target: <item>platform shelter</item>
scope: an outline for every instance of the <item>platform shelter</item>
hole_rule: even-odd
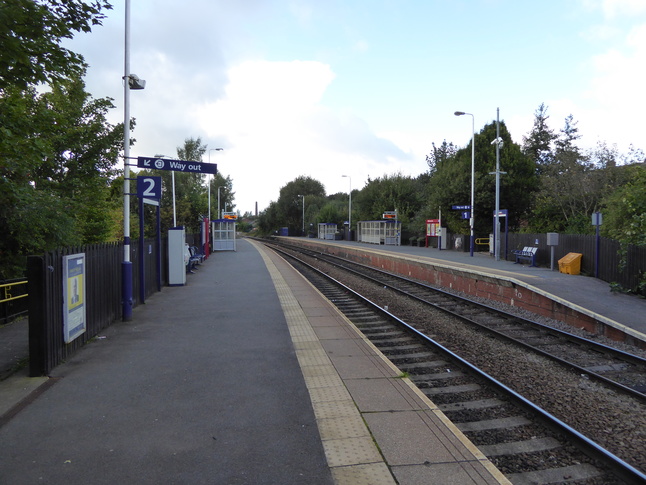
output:
[[[333,223],[318,223],[318,239],[331,240],[335,240],[335,236],[338,229],[337,224]]]
[[[396,220],[380,220],[378,221],[360,221],[357,225],[357,241],[366,243],[384,245],[401,245],[401,222]]]
[[[215,251],[236,251],[236,219],[232,218],[223,218],[225,219],[211,220],[213,249]]]

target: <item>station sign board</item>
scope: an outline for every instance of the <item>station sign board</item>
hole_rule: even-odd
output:
[[[382,218],[385,219],[397,219],[397,212],[395,211],[386,211],[382,214]]]
[[[223,219],[232,220],[237,220],[238,216],[236,212],[223,212]]]
[[[161,177],[139,176],[137,178],[137,196],[142,199],[144,204],[159,206],[162,192],[162,181]]]
[[[150,157],[137,157],[137,166],[140,168],[162,170],[182,172],[202,173],[211,174],[217,174],[217,164],[205,163],[194,161],[188,161]]]

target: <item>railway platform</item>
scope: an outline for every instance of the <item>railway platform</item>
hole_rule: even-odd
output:
[[[590,330],[599,333],[604,333],[616,340],[630,340],[642,348],[646,348],[646,299],[621,293],[612,292],[608,283],[590,276],[564,274],[546,267],[533,267],[528,264],[517,264],[502,259],[498,261],[487,252],[476,252],[472,258],[469,252],[410,246],[375,245],[345,241],[326,241],[302,238],[287,238],[292,242],[308,245],[319,245],[355,251],[365,260],[367,254],[371,262],[379,267],[385,267],[385,260],[379,258],[383,255],[419,265],[426,274],[433,270],[451,278],[445,278],[447,285],[454,285],[456,275],[463,274],[471,281],[472,292],[504,301],[502,289],[510,288],[512,303],[520,307],[523,299],[530,300],[526,295],[531,294],[535,300],[539,297],[543,300],[543,308],[536,307],[531,310],[539,313],[547,307],[551,312],[557,306],[563,314],[567,310],[574,326],[583,327],[585,323],[579,324],[573,315],[583,317],[592,322]],[[494,291],[501,290],[500,295],[491,293],[486,295],[481,285],[485,282],[493,282]]]
[[[509,482],[426,397],[301,276],[270,251],[248,240],[241,240],[236,252],[218,253],[205,262],[183,287],[167,288],[133,310],[133,321],[116,323],[45,378],[34,380],[17,373],[0,384],[0,483],[99,484],[105,483],[278,484],[491,484]]]

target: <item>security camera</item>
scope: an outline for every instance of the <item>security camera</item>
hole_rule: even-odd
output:
[[[498,143],[499,147],[502,147],[503,145],[503,139],[500,137],[498,137],[492,141],[491,144],[493,145],[497,143]]]

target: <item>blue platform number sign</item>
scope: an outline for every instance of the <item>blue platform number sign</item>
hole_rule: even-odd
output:
[[[142,199],[145,204],[149,204],[159,206],[159,202],[161,198],[162,186],[161,176],[139,176],[137,179],[137,195]]]
[[[86,308],[85,253],[63,256],[63,320],[64,340],[66,344],[71,342],[86,331]]]

